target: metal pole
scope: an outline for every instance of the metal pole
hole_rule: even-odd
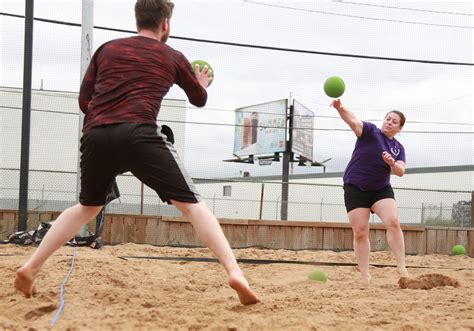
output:
[[[280,216],[281,220],[287,220],[288,218],[288,207],[289,185],[289,171],[290,157],[290,153],[288,152],[284,152],[283,154],[282,177],[282,184],[281,205],[281,209]]]
[[[21,161],[20,168],[19,191],[19,210],[18,231],[26,231],[27,227],[28,209],[28,191],[29,169],[30,140],[31,118],[31,96],[32,74],[33,31],[34,9],[34,0],[27,0],[25,6],[25,24],[24,47],[24,61],[23,84],[22,124],[21,141]]]
[[[289,123],[289,127],[286,133],[288,135],[286,141],[286,146],[284,154],[283,152],[282,171],[282,193],[281,200],[282,198],[281,211],[281,220],[288,220],[288,207],[289,185],[289,175],[291,156],[292,140],[293,112],[293,108],[292,104],[289,108],[289,116],[287,116],[287,123]]]
[[[92,57],[93,41],[93,29],[94,7],[94,0],[82,0],[81,48],[80,82],[82,82],[82,80]],[[82,136],[82,130],[84,118],[84,114],[79,110],[78,137],[78,150],[77,167],[76,190],[76,202],[79,202],[80,184],[80,152],[79,150],[80,140]],[[81,229],[79,233],[80,236],[88,236],[88,228],[86,224]]]
[[[213,198],[213,207],[212,212],[215,216],[215,204],[216,194],[218,193],[214,193]]]
[[[261,196],[260,205],[259,220],[262,220],[263,205],[264,193],[264,183],[262,183],[261,188]]]
[[[140,208],[140,215],[143,215],[144,211],[144,185],[142,181],[141,183],[141,191]]]
[[[471,193],[471,228],[474,228],[474,191],[472,192]]]
[[[440,202],[440,222],[443,222],[443,209],[442,202]]]
[[[424,203],[422,203],[421,208],[421,224],[424,225],[425,221],[425,208]]]
[[[324,198],[321,198],[320,209],[320,221],[322,222],[323,205],[323,202]]]
[[[275,219],[278,219],[278,209],[279,209],[278,207],[280,198],[279,196],[276,200],[276,214]]]

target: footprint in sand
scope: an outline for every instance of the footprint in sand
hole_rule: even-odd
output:
[[[401,277],[398,282],[400,288],[405,289],[423,289],[428,290],[437,287],[448,286],[455,287],[459,287],[460,285],[459,281],[451,277],[440,274],[434,274],[427,274],[421,275],[415,278]]]
[[[35,320],[40,317],[53,311],[57,309],[57,307],[55,304],[51,304],[51,305],[40,307],[30,311],[29,312],[25,314],[25,319],[28,320]]]

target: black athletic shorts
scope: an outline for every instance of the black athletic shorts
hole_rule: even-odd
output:
[[[349,184],[344,184],[343,188],[344,190],[344,199],[347,212],[357,208],[372,208],[373,204],[380,200],[387,198],[395,199],[394,191],[390,185],[387,186],[379,190],[371,191],[362,191],[356,186]],[[371,210],[372,214],[374,212]]]
[[[107,194],[110,190],[116,176],[125,172],[129,171],[145,184],[156,191],[162,201],[170,202],[170,200],[194,203],[202,200],[191,179],[186,172],[173,145],[167,139],[166,135],[162,133],[159,127],[147,124],[124,123],[102,126],[90,129],[81,137],[81,158],[80,162],[81,172],[81,191],[79,199],[81,204],[89,206],[100,206],[105,204]]]

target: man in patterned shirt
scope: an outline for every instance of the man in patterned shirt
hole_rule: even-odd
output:
[[[228,242],[217,220],[206,206],[180,161],[175,149],[156,122],[162,100],[174,83],[182,88],[193,105],[203,107],[207,100],[207,89],[210,79],[208,67],[191,69],[191,65],[183,54],[166,45],[170,30],[170,20],[174,5],[167,0],[137,0],[135,7],[135,13],[138,35],[109,41],[100,47],[95,53],[85,75],[80,89],[79,100],[80,108],[85,115],[81,145],[81,190],[78,204],[64,211],[58,218],[30,259],[17,271],[14,286],[29,298],[33,292],[33,282],[45,261],[79,231],[81,227],[96,216],[105,204],[106,196],[117,175],[129,171],[145,184],[155,190],[162,200],[174,205],[191,221],[201,241],[211,249],[225,268],[229,284],[237,293],[242,304],[253,304],[260,301],[250,288],[239,266]]]

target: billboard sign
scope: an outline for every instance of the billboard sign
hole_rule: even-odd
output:
[[[239,157],[251,155],[272,154],[275,152],[285,152],[287,99],[280,100],[236,109],[235,114],[236,124],[235,129],[233,154]]]
[[[314,117],[314,113],[296,100],[294,100],[293,107],[293,115],[292,146],[292,152],[301,156],[308,160],[313,160],[313,135]]]

